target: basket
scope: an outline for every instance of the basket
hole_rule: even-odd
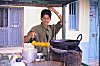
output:
[[[73,50],[69,50],[64,53],[56,53],[55,51],[51,50],[50,53],[52,56],[52,60],[55,61],[62,62],[63,64],[63,66],[65,65],[66,66],[81,66],[82,56],[82,52]]]

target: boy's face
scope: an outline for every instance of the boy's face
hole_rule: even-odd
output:
[[[48,15],[44,15],[42,19],[41,17],[41,20],[43,24],[43,25],[48,26],[49,23],[51,19],[50,18]]]

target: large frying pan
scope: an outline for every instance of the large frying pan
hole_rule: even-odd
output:
[[[82,39],[82,34],[79,34],[76,40],[69,40],[71,39],[65,40],[51,40],[51,42],[50,43],[53,48],[55,48],[65,50],[76,50],[74,49],[78,48],[78,46],[80,42]],[[80,40],[79,38],[80,36]]]

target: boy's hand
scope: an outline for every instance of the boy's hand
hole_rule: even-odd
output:
[[[53,8],[51,7],[48,7],[48,11],[49,10],[53,12],[57,11]]]
[[[35,38],[36,34],[35,32],[29,32],[28,35],[30,37]]]

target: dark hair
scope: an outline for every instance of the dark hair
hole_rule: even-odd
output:
[[[46,9],[44,9],[43,11],[42,9],[41,16],[42,19],[44,15],[48,15],[50,18],[51,20],[51,11]]]

